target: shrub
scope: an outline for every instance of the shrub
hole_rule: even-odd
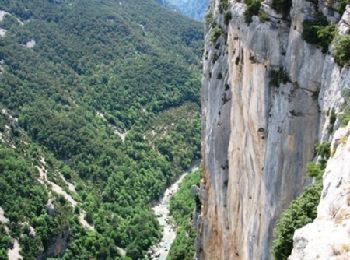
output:
[[[293,237],[295,230],[302,227],[311,222],[316,218],[317,214],[317,206],[319,203],[320,196],[322,188],[322,183],[318,181],[306,188],[304,192],[290,204],[288,208],[283,212],[274,230],[275,239],[272,243],[272,249],[275,259],[283,260],[287,260],[292,251],[293,245]]]
[[[229,3],[228,5],[228,0],[221,0],[220,3],[220,9],[223,10],[227,10]]]
[[[217,40],[221,35],[223,31],[222,30],[217,24],[211,31],[210,34],[209,38],[212,43],[213,41],[213,43],[217,41]]]
[[[212,26],[214,24],[214,20],[213,15],[210,9],[209,8],[205,16],[205,22],[208,26]]]
[[[331,151],[331,143],[327,141],[319,144],[315,147],[317,154],[320,158],[320,165],[323,170],[326,166],[326,163],[329,157],[330,157]],[[314,177],[316,176],[311,176]]]
[[[272,0],[272,2],[271,7],[279,13],[282,14],[282,17],[285,18],[289,16],[289,14],[292,4],[292,0]]]
[[[252,0],[248,0],[250,1],[246,1],[247,7],[246,11],[244,13],[245,22],[248,24],[250,24],[252,21],[252,17],[258,15],[261,7],[261,3],[260,1]]]
[[[321,13],[317,13],[314,19],[312,20],[305,20],[303,23],[303,39],[308,43],[316,45],[321,47],[323,52],[327,52],[329,46],[334,38],[336,32],[336,28],[335,25],[329,25],[326,17]]]
[[[335,36],[336,32],[336,26],[334,25],[327,25],[329,26],[322,27],[322,26],[317,28],[317,37],[318,37],[320,41],[319,44],[322,49],[322,50],[325,54],[328,50],[329,45],[331,44]]]
[[[322,178],[327,160],[330,156],[330,142],[324,142],[317,145],[315,149],[317,153],[317,155],[321,157],[320,163],[310,162],[307,165],[307,172],[309,176],[315,178],[315,182],[306,188],[302,194],[292,202],[289,206],[281,215],[274,230],[275,239],[272,243],[272,249],[275,259],[283,260],[287,260],[292,251],[293,245],[293,236],[296,229],[300,228],[313,221],[317,215],[317,206],[318,206],[322,189]]]
[[[269,20],[269,18],[265,11],[261,9],[260,8],[260,12],[259,10],[258,16],[261,22],[263,22],[263,23]]]
[[[339,3],[338,10],[337,10],[340,14],[341,16],[344,12],[346,7],[346,5],[350,4],[350,0],[340,0]]]
[[[6,15],[2,21],[0,23],[0,27],[7,30],[10,30],[18,26],[18,22],[16,18],[14,16],[10,15]]]
[[[350,35],[337,35],[334,40],[333,44],[334,44],[331,52],[334,59],[340,66],[345,66],[343,65],[349,64],[350,58]]]
[[[225,14],[224,19],[226,25],[228,25],[230,20],[232,19],[232,15],[231,11],[227,11]]]
[[[350,89],[348,88],[344,89],[341,91],[342,98],[343,97],[348,99],[349,97],[350,99]]]
[[[271,77],[270,84],[273,86],[277,87],[281,84],[285,84],[290,81],[289,77],[287,73],[283,67],[281,67],[277,70],[272,70],[271,73]]]
[[[334,127],[337,117],[336,113],[335,112],[335,111],[333,107],[330,111],[330,124],[329,133],[332,133],[334,131]]]
[[[350,120],[350,90],[349,88],[345,88],[347,89],[342,90],[341,96],[345,99],[345,103],[342,106],[342,112],[338,114],[339,120],[341,126],[344,127],[347,125]],[[336,116],[335,114],[335,118],[336,120]],[[334,108],[333,111],[334,113]]]
[[[314,162],[310,162],[307,164],[307,168],[308,174],[309,176],[318,179],[316,180],[320,180],[322,176],[323,172],[323,170],[320,164]]]
[[[344,112],[340,114],[339,115],[340,125],[343,127],[345,127],[348,123],[350,120],[350,109],[348,108],[346,108]]]

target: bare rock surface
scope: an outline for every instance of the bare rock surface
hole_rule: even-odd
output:
[[[47,185],[50,191],[51,191],[59,195],[63,196],[65,200],[69,202],[72,206],[74,208],[78,206],[79,204],[75,199],[60,186],[53,182],[48,180],[47,171],[45,167],[46,165],[45,158],[41,157],[39,161],[39,166],[37,166],[37,168],[39,172],[39,177],[38,181],[42,184]],[[82,209],[80,209],[79,217],[79,221],[82,226],[90,230],[94,230],[94,227],[87,222],[85,218],[86,216],[86,212]],[[67,186],[69,191],[71,192],[75,192],[75,186],[71,183],[66,180],[62,174],[59,174],[59,175],[65,183]],[[54,211],[54,206],[51,199],[50,198],[47,204],[47,208],[52,211]]]
[[[6,15],[9,15],[9,13],[3,10],[0,10],[0,22],[4,20],[2,19],[4,19]]]
[[[17,239],[13,239],[13,246],[8,252],[8,256],[9,260],[19,260],[24,258],[20,255],[20,249],[21,251],[19,243]]]
[[[0,222],[4,224],[8,223],[9,222],[8,218],[6,218],[4,214],[4,209],[3,211],[2,207],[0,207]]]
[[[31,49],[32,47],[33,49],[36,44],[36,41],[33,39],[29,40],[29,41],[25,43],[25,47],[28,48],[30,48]]]
[[[306,164],[314,157],[314,144],[331,138],[331,111],[338,113],[342,108],[341,91],[350,86],[350,67],[341,68],[336,64],[331,56],[325,54],[318,48],[305,42],[302,37],[303,21],[314,14],[313,3],[303,0],[292,0],[291,24],[287,23],[271,10],[269,1],[264,1],[263,6],[270,19],[263,24],[256,16],[249,26],[242,17],[247,6],[240,1],[230,1],[229,10],[233,16],[228,25],[225,24],[224,13],[219,9],[220,1],[216,0],[211,2],[211,11],[217,25],[221,27],[222,33],[215,42],[212,41],[211,30],[207,32],[203,65],[202,96],[202,150],[204,170],[200,194],[202,206],[196,245],[197,257],[201,259],[269,259],[273,228],[280,214],[303,190],[312,181],[306,174]],[[282,70],[287,79],[276,86],[273,82],[273,73]],[[345,12],[339,26],[348,20]],[[328,19],[340,19],[336,13]]]
[[[333,140],[333,152],[335,152],[332,158],[328,161],[323,180],[323,189],[320,202],[317,211],[317,218],[311,223],[296,231],[293,239],[294,243],[292,254],[289,259],[292,260],[306,259],[304,260],[319,259],[350,259],[350,140],[349,136],[350,132],[350,124],[345,128],[339,129],[335,134]]]

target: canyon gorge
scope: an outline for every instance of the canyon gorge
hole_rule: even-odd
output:
[[[79,0],[1,0],[0,5],[0,259],[149,259],[186,260],[350,259],[350,0]]]

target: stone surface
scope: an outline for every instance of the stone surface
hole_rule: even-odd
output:
[[[341,19],[338,24],[338,32],[343,35],[350,33],[350,5],[347,5],[346,9]]]
[[[7,32],[5,29],[0,28],[0,37],[5,37]]]
[[[293,238],[294,244],[293,252],[289,259],[292,260],[306,259],[304,260],[319,259],[350,259],[350,141],[349,137],[350,129],[350,124],[346,128],[338,130],[333,139],[333,148],[336,148],[334,156],[328,162],[323,181],[323,189],[320,203],[317,210],[317,218],[311,223],[296,231]]]
[[[46,185],[49,189],[49,190],[59,195],[64,197],[64,199],[70,203],[73,208],[76,208],[79,204],[69,193],[60,186],[53,182],[48,180],[45,158],[41,157],[40,156],[39,164],[40,165],[36,167],[39,173],[39,177],[38,180],[41,184]],[[78,216],[79,222],[84,228],[91,230],[96,229],[86,221],[86,214],[85,210],[81,209],[80,208],[79,218]],[[59,173],[59,175],[68,188],[69,192],[75,193],[76,191],[75,186],[71,183],[67,181],[61,173]],[[46,206],[50,213],[53,214],[54,212],[54,206],[51,199],[50,198]]]
[[[224,32],[214,44],[210,40],[210,29],[206,36],[206,40],[202,86],[202,137],[204,170],[200,194],[202,206],[201,213],[198,217],[199,229],[196,245],[197,257],[203,259],[270,259],[270,245],[272,237],[272,231],[278,216],[311,180],[306,175],[306,163],[313,158],[314,145],[320,140],[328,140],[331,136],[330,125],[330,110],[337,112],[341,109],[341,90],[350,85],[350,68],[339,68],[330,56],[324,54],[314,46],[308,44],[301,38],[303,20],[311,16],[314,11],[311,3],[304,0],[293,0],[293,4],[291,25],[284,22],[270,10],[270,21],[261,24],[256,16],[249,26],[244,22],[243,14],[245,9],[244,3],[231,1],[230,10],[233,16],[228,26],[224,25],[224,14],[220,13],[218,0],[211,2],[214,19],[220,25]],[[284,69],[290,81],[277,87],[271,85],[271,72],[280,68]],[[265,1],[263,9],[269,10],[269,2]]]
[[[8,252],[8,259],[11,260],[19,260],[24,258],[20,255],[20,253],[21,249],[19,243],[17,239],[13,239],[13,246]]]
[[[9,219],[5,217],[5,215],[4,211],[0,205],[0,223],[7,224],[9,221]]]
[[[7,15],[9,15],[9,13],[3,10],[0,10],[0,22],[3,21],[4,17]]]
[[[31,41],[26,42],[25,47],[27,48],[31,48],[29,49],[34,48],[35,44],[36,46],[36,41],[33,39],[29,40]]]

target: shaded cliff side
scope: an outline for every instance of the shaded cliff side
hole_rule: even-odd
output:
[[[337,65],[328,51],[306,42],[302,37],[305,19],[313,19],[321,11],[329,23],[337,24],[342,16],[336,11],[337,3],[313,3],[302,0],[293,0],[289,15],[282,15],[272,9],[270,0],[262,2],[258,16],[250,16],[247,24],[247,4],[240,2],[213,0],[207,17],[207,28],[202,86],[202,150],[204,165],[200,195],[202,207],[197,223],[199,231],[196,243],[197,255],[200,259],[269,259],[273,228],[279,215],[289,204],[312,180],[306,174],[306,163],[314,158],[314,147],[317,142],[331,139],[338,122],[333,117],[343,109],[342,90],[350,86],[350,67]],[[346,11],[336,29],[338,34],[347,34],[349,22]]]

